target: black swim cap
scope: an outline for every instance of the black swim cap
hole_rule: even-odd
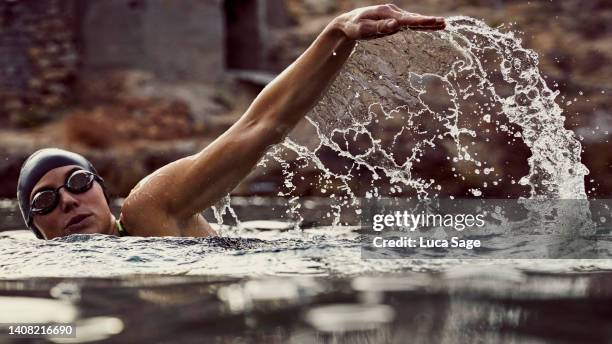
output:
[[[56,168],[71,165],[76,165],[97,175],[98,173],[90,162],[80,154],[56,148],[45,148],[37,151],[30,156],[23,164],[19,176],[17,190],[17,197],[23,218],[26,224],[40,240],[44,238],[40,232],[35,226],[30,211],[30,195],[37,182],[49,171]],[[105,185],[101,183],[107,202],[109,204],[109,199],[107,195]]]

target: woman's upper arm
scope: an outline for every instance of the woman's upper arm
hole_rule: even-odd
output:
[[[162,167],[143,179],[131,192],[125,202],[135,204],[146,204],[146,209],[159,209],[174,218],[185,220],[209,207],[231,191],[253,168],[272,142],[266,134],[266,130],[256,127],[250,127],[239,122],[197,154],[180,159]]]

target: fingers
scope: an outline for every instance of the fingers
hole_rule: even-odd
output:
[[[441,26],[427,27],[419,26],[421,27],[408,27],[409,29],[419,31],[431,31],[442,30],[446,27],[445,26]]]
[[[414,30],[440,30],[445,28],[445,23],[444,18],[420,15],[407,12],[392,4],[384,5],[372,6],[356,10],[348,14],[349,21],[344,30],[351,39],[369,39],[393,34],[403,28],[408,28]]]
[[[409,29],[414,30],[424,31],[427,30],[441,30],[445,29],[446,26],[444,22],[440,24],[430,25],[410,25],[402,26]]]
[[[390,19],[386,20],[362,20],[358,28],[358,37],[361,39],[368,39],[377,38],[389,35],[399,31],[401,27],[398,21],[394,19]],[[439,30],[444,28],[444,25],[426,26],[408,26],[411,30],[428,31]]]
[[[396,5],[391,3],[392,4],[387,4],[387,6],[391,7],[393,10],[401,12],[404,12],[401,8]]]
[[[402,26],[415,27],[430,27],[443,26],[445,23],[444,18],[439,17],[435,17],[416,15],[410,15],[404,16],[399,20]]]
[[[425,16],[408,12],[403,10],[394,4],[388,4],[386,5],[372,6],[365,9],[359,17],[363,19],[379,20],[392,19],[398,20],[399,26],[420,29],[420,28],[437,29],[443,29],[445,26],[444,18],[441,17]]]
[[[378,6],[371,6],[366,8],[360,15],[361,18],[366,19],[378,20],[385,19],[390,19],[392,18],[397,19],[401,19],[401,12],[394,9],[388,5],[380,5]]]
[[[388,20],[362,20],[359,26],[359,36],[363,39],[383,36],[389,34],[396,32],[399,28],[399,24],[398,21],[394,19]]]

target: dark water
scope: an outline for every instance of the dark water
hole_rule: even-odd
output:
[[[490,259],[361,259],[359,234],[354,227],[332,227],[320,225],[295,232],[291,223],[256,219],[281,217],[285,209],[271,201],[236,199],[234,206],[243,221],[240,226],[222,227],[226,237],[212,239],[178,238],[124,238],[78,235],[51,241],[36,240],[27,231],[13,231],[22,227],[13,202],[3,202],[0,251],[0,322],[76,323],[77,339],[49,339],[54,342],[87,341],[119,342],[344,343],[609,343],[612,337],[612,260]],[[3,336],[3,343],[30,340]]]
[[[23,280],[5,280],[0,282],[2,309],[21,309],[17,313],[1,315],[2,321],[25,321],[35,313],[48,321],[67,319],[76,322],[79,341],[98,339],[113,342],[351,343],[571,343],[609,343],[612,330],[612,274],[604,273],[549,275],[507,271],[503,276],[485,271],[461,270],[442,274],[413,273],[387,274],[337,278],[277,277],[240,279],[217,276],[179,276],[137,275],[114,278],[39,278]],[[43,299],[53,299],[56,304],[44,304]],[[71,316],[73,308],[77,315]]]

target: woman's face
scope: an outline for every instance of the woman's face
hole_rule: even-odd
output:
[[[64,187],[59,190],[59,201],[57,205],[50,213],[43,215],[33,215],[33,222],[46,239],[50,239],[77,233],[88,234],[112,234],[112,223],[113,217],[105,198],[102,186],[95,180],[90,189],[80,194],[73,194]],[[55,189],[65,183],[67,177],[75,171],[83,169],[76,165],[70,165],[53,169],[46,173],[38,182],[30,195],[30,202],[35,194],[40,190],[47,189]]]

